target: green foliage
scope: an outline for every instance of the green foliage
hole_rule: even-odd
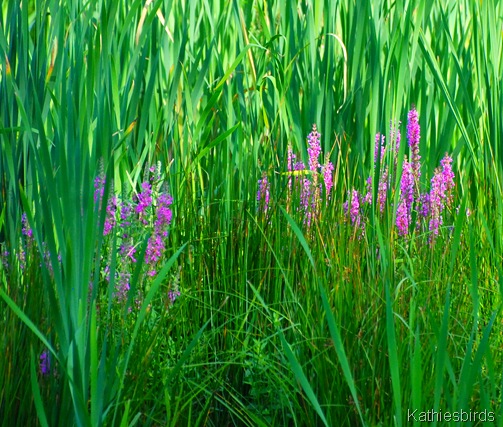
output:
[[[10,0],[0,6],[0,234],[1,245],[0,337],[0,425],[152,425],[409,425],[407,410],[494,411],[501,419],[501,320],[503,207],[502,82],[503,70],[502,3],[487,1],[408,2],[404,1],[244,1],[156,0],[151,2]],[[452,153],[456,185],[454,197],[461,213],[450,212],[454,228],[442,227],[434,246],[424,244],[428,236],[414,232],[409,240],[400,239],[394,230],[399,179],[383,215],[370,205],[366,233],[361,237],[345,218],[343,204],[351,188],[363,188],[365,178],[372,175],[374,201],[381,172],[373,160],[375,133],[382,132],[390,140],[389,121],[404,120],[413,103],[420,116],[423,189],[446,152]],[[105,197],[137,194],[149,169],[159,163],[162,177],[174,199],[173,220],[157,277],[145,280],[143,263],[149,236],[137,228],[138,264],[132,274],[132,289],[143,289],[145,300],[130,313],[114,299],[116,273],[121,267],[120,236],[102,236],[107,213],[94,202],[94,178],[105,172]],[[316,122],[323,151],[335,165],[334,188],[311,226],[306,225],[295,193],[288,200],[287,146],[307,164],[307,135]],[[266,175],[271,186],[271,207],[264,213],[257,202],[257,180]],[[40,355],[49,351],[49,376],[40,371]],[[182,296],[172,303],[166,293],[176,281]],[[25,213],[33,236],[24,235],[21,214]],[[404,141],[397,160],[400,166],[407,151]],[[104,264],[110,270],[110,281],[105,281]]]

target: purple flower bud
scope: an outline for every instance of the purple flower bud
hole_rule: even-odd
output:
[[[325,164],[322,168],[322,172],[324,180],[327,202],[330,200],[330,193],[333,186],[333,176],[334,166],[332,162],[328,161],[328,156],[327,156]]]
[[[399,205],[397,210],[396,223],[399,235],[404,236],[408,234],[410,221],[410,216],[408,212],[405,200],[402,200]]]
[[[28,238],[32,238],[33,234],[33,232],[29,226],[26,213],[23,213],[21,218],[23,227],[22,228],[22,234],[28,237]]]
[[[141,183],[142,190],[144,190],[137,195],[138,204],[136,207],[136,212],[139,214],[143,214],[148,207],[152,204],[152,192],[151,185],[148,181]]]
[[[385,154],[385,136],[380,134],[381,133],[377,133],[375,137],[374,161],[374,163],[378,163],[378,156],[382,162],[384,158]],[[379,156],[379,148],[380,150],[380,158]]]
[[[41,353],[40,358],[40,366],[39,364],[41,374],[44,376],[48,375],[50,371],[50,358],[48,350],[45,350]]]
[[[420,128],[417,111],[414,106],[408,113],[407,136],[409,145],[411,152],[411,161],[414,178],[417,184],[420,177],[420,160],[421,158],[419,154]]]
[[[319,164],[318,160],[321,152],[320,139],[320,135],[317,131],[316,125],[313,124],[312,131],[308,136],[308,150],[307,148],[309,159],[309,167],[311,171],[315,172],[318,170]]]
[[[270,185],[267,179],[267,176],[264,174],[263,178],[260,180],[258,180],[258,185],[259,187],[257,193],[257,200],[262,207],[263,212],[267,212],[268,208],[269,208],[270,196]]]

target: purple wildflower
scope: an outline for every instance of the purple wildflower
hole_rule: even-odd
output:
[[[294,163],[296,159],[296,155],[293,152],[291,145],[288,145],[287,156],[287,169],[290,173],[293,169]]]
[[[407,208],[405,200],[402,200],[399,205],[397,210],[396,225],[397,226],[399,235],[404,236],[408,234],[410,220],[410,216]]]
[[[401,199],[405,201],[407,210],[410,214],[414,200],[414,178],[412,165],[405,159],[403,163],[403,169],[401,181],[400,185],[401,195]]]
[[[97,175],[94,181],[94,186],[95,190],[94,195],[94,202],[101,202],[102,199],[104,194],[104,190],[106,179],[103,175]]]
[[[363,199],[363,203],[372,204],[372,178],[373,177],[369,176],[366,181],[367,191]]]
[[[154,233],[149,239],[145,255],[145,262],[151,266],[155,265],[159,259],[160,259],[165,248],[164,242],[162,237],[159,233]],[[151,276],[156,275],[156,270],[152,269],[147,273]]]
[[[148,181],[144,181],[141,185],[143,191],[139,193],[137,197],[138,203],[136,207],[136,212],[141,215],[145,212],[145,211],[152,203],[152,192],[151,185]]]
[[[357,190],[353,189],[351,194],[350,207],[349,211],[350,213],[351,223],[356,226],[360,226],[361,221],[360,206],[360,195]]]
[[[312,173],[312,183],[305,179],[304,185],[308,200],[306,205],[307,223],[309,227],[311,224],[311,218],[317,216],[321,197],[321,193],[318,184],[318,168],[320,167],[319,160],[319,156],[321,152],[320,137],[315,124],[313,124],[312,131],[308,136],[308,144],[309,168]],[[307,182],[312,187],[307,191]]]
[[[135,246],[130,244],[131,243],[127,240],[123,240],[123,243],[120,245],[119,250],[121,256],[127,256],[134,263],[138,262],[137,261],[137,260],[134,256],[136,252],[136,250]],[[125,238],[123,235],[123,239],[127,239],[127,235],[125,235]]]
[[[8,250],[4,249],[3,249],[1,254],[2,264],[4,269],[7,270],[9,269],[9,260],[8,258],[10,254]]]
[[[21,219],[23,227],[22,228],[22,234],[28,237],[28,238],[32,238],[33,236],[33,232],[31,228],[29,226],[26,213],[23,213]]]
[[[297,162],[293,165],[293,170],[296,171],[301,171],[305,170],[305,166],[303,162],[301,161]]]
[[[401,192],[399,205],[397,209],[396,225],[400,235],[404,236],[408,233],[411,217],[411,212],[414,200],[414,178],[411,164],[405,158],[403,165],[403,169],[400,187]]]
[[[124,228],[131,225],[130,218],[133,211],[133,207],[130,201],[123,201],[120,206],[120,221],[121,219],[120,226]]]
[[[304,222],[310,228],[312,220],[316,215],[318,207],[317,202],[318,200],[316,196],[317,192],[319,194],[319,187],[315,193],[312,192],[312,188],[313,186],[311,182],[308,178],[303,178],[303,184],[301,190],[300,201],[300,205],[299,209],[303,210],[305,215]]]
[[[41,353],[40,358],[40,366],[39,364],[41,374],[44,376],[48,375],[50,371],[50,358],[48,350],[45,350]]]
[[[269,208],[270,196],[270,185],[267,179],[267,176],[264,174],[262,179],[258,180],[258,185],[259,187],[257,193],[257,201],[261,204],[263,208],[263,212],[267,212],[268,208]]]
[[[380,177],[378,187],[378,202],[381,215],[384,211],[385,206],[387,198],[388,180],[388,168],[386,167],[383,173]]]
[[[414,106],[408,113],[407,133],[408,143],[411,150],[411,161],[414,178],[414,182],[418,183],[420,176],[420,160],[421,158],[419,154],[420,128],[417,111]]]
[[[447,203],[449,206],[452,202],[452,190],[454,187],[454,174],[452,170],[452,158],[446,153],[444,157],[441,161],[442,171],[442,178],[445,188]]]
[[[423,218],[427,218],[429,214],[430,210],[430,196],[428,193],[424,193],[419,196],[418,205],[418,212],[419,216]]]
[[[318,160],[321,152],[320,139],[320,135],[317,131],[316,125],[313,124],[312,131],[308,136],[308,145],[309,145],[307,150],[309,158],[309,169],[313,172],[317,172],[319,165]]]
[[[106,208],[106,215],[103,234],[108,235],[113,229],[116,223],[115,214],[116,214],[117,200],[115,195],[113,195],[110,198]]]
[[[173,304],[177,298],[178,297],[180,296],[180,291],[178,290],[170,290],[169,289],[168,296],[170,300],[171,304]]]
[[[392,121],[390,124],[390,138],[393,149],[394,154],[395,162],[399,151],[401,139],[401,135],[399,129],[401,123],[399,120],[397,124],[396,122],[395,125]]]
[[[325,164],[322,168],[322,172],[324,180],[327,202],[330,200],[330,193],[333,186],[333,175],[334,167],[333,163],[328,160],[328,154],[325,161]]]
[[[118,274],[118,279],[115,288],[115,296],[117,300],[121,303],[126,302],[130,288],[130,281],[131,273],[124,273],[122,272]]]
[[[377,133],[375,137],[374,161],[374,163],[378,163],[378,159],[379,157],[381,161],[381,163],[384,158],[385,152],[385,136],[380,134],[381,133]]]
[[[167,228],[170,224],[172,219],[172,212],[169,207],[173,202],[173,198],[169,194],[161,193],[158,199],[157,214],[157,218],[154,223],[156,232],[162,234],[165,238],[167,235]]]
[[[26,267],[26,253],[23,247],[21,245],[20,250],[18,256],[19,263],[20,269],[24,271]]]
[[[442,172],[438,169],[437,169],[431,181],[430,200],[430,214],[431,216],[429,226],[429,230],[433,232],[433,237],[432,242],[434,239],[436,235],[437,237],[439,227],[442,223],[442,213],[444,206],[444,202],[446,198],[446,185]]]

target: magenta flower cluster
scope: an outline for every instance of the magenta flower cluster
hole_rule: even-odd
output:
[[[117,197],[114,193],[109,197],[106,206],[106,216],[103,234],[107,236],[116,233],[119,241],[119,253],[121,257],[115,278],[115,296],[117,300],[123,302],[127,300],[130,287],[131,272],[134,265],[137,261],[137,247],[145,233],[150,233],[144,258],[147,269],[146,274],[151,277],[157,275],[157,268],[163,257],[166,249],[166,240],[168,236],[168,230],[173,218],[171,207],[174,198],[161,185],[159,175],[154,168],[150,168],[150,178],[142,182],[140,186],[141,190],[129,200],[123,200],[119,202]],[[95,179],[95,203],[101,205],[105,183],[105,178],[101,175]],[[105,278],[110,281],[110,275],[106,271]]]
[[[396,232],[399,236],[408,237],[414,229],[429,233],[429,242],[434,243],[444,219],[446,209],[453,206],[454,174],[452,168],[452,158],[446,153],[435,173],[431,180],[430,191],[420,192],[421,162],[421,157],[419,153],[420,137],[420,129],[417,111],[414,106],[408,114],[407,131],[407,137],[410,159],[406,156],[403,161],[399,184],[398,203],[394,211]],[[374,143],[374,160],[375,166],[380,161],[380,172],[378,184],[377,199],[380,215],[384,214],[389,192],[393,192],[398,174],[396,172],[397,156],[400,145],[400,131],[392,125],[390,131],[391,139],[390,150],[393,154],[392,174],[386,160],[386,147],[383,135],[377,134]],[[344,211],[349,223],[359,230],[358,237],[363,236],[365,229],[365,205],[372,205],[372,177],[368,177],[367,182],[367,188],[364,196],[354,189],[348,193],[348,198],[344,205]],[[412,224],[415,217],[416,223]]]
[[[269,208],[270,198],[270,182],[269,184],[266,174],[262,178],[258,180],[257,200],[262,211],[267,212]]]
[[[290,210],[294,194],[298,195],[299,204],[296,209],[303,215],[305,224],[309,227],[320,216],[322,200],[325,196],[326,203],[330,200],[331,194],[334,184],[333,177],[334,167],[328,156],[325,157],[323,165],[320,162],[320,157],[322,153],[320,139],[320,135],[315,124],[312,129],[307,138],[307,143],[308,167],[301,161],[297,161],[297,156],[290,145],[287,152],[287,173],[288,177],[287,190],[287,205]],[[258,181],[257,201],[259,210],[266,213],[270,206],[270,184],[265,174]]]

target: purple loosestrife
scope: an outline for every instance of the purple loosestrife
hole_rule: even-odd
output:
[[[110,234],[116,224],[115,213],[116,215],[117,204],[117,200],[115,195],[112,195],[109,200],[106,207],[106,215],[103,234],[106,235]]]
[[[411,212],[414,201],[414,178],[412,166],[407,159],[404,159],[403,166],[402,176],[400,184],[400,201],[397,210],[396,225],[401,236],[408,234],[411,217]]]
[[[386,167],[380,178],[378,186],[378,193],[377,197],[378,197],[379,210],[381,214],[384,212],[385,207],[387,198],[388,180],[388,167]]]
[[[404,236],[408,234],[409,227],[410,221],[410,216],[407,209],[406,202],[403,200],[401,200],[398,207],[397,211],[396,222],[397,229],[400,236]]]
[[[402,176],[400,185],[401,195],[401,199],[405,201],[406,207],[408,212],[410,213],[414,202],[414,178],[412,166],[406,159],[404,159]]]
[[[157,211],[157,217],[154,223],[155,229],[156,232],[161,234],[165,237],[167,237],[167,228],[170,224],[172,220],[172,212],[169,206],[173,203],[173,199],[168,193],[163,193],[159,195],[158,202]]]
[[[411,161],[416,189],[420,188],[418,186],[420,175],[420,160],[421,158],[419,154],[420,128],[417,111],[414,106],[408,113],[407,134],[408,143],[411,151]]]
[[[303,211],[305,216],[304,222],[309,228],[314,215],[315,217],[316,208],[315,204],[316,198],[312,191],[312,182],[307,178],[303,178],[303,184],[301,190],[299,210]]]
[[[363,203],[366,203],[370,205],[372,204],[372,178],[373,177],[369,176],[366,181],[366,183],[367,191],[363,199]]]
[[[430,243],[433,243],[438,235],[439,226],[443,224],[442,212],[445,206],[452,202],[452,190],[454,187],[454,174],[452,171],[452,159],[447,153],[441,161],[442,170],[438,167],[431,181],[431,188],[429,197],[430,215],[429,229],[432,233],[432,237],[430,239]]]
[[[159,233],[154,233],[149,239],[145,255],[145,261],[151,268],[147,274],[150,276],[154,276],[156,274],[156,270],[153,267],[158,261],[160,259],[165,248],[164,241],[162,237]]]
[[[307,150],[309,158],[309,169],[313,172],[317,172],[319,165],[319,156],[321,152],[320,139],[320,135],[317,131],[316,125],[313,123],[312,132],[307,136],[308,142],[308,148]]]
[[[325,161],[325,163],[322,168],[322,172],[325,186],[326,202],[327,202],[327,204],[331,197],[330,196],[331,190],[333,187],[333,175],[334,167],[333,163],[329,161],[329,157],[327,154]]]
[[[417,209],[419,217],[418,220],[418,228],[420,224],[419,221],[420,218],[425,219],[428,217],[430,210],[430,195],[427,193],[421,193],[418,200],[418,205]]]
[[[171,303],[172,304],[174,303],[176,299],[180,296],[180,291],[178,290],[169,290],[168,292],[168,296]]]
[[[134,256],[136,252],[136,250],[135,246],[131,244],[129,240],[125,239],[123,235],[123,241],[119,248],[119,252],[121,256],[126,256],[134,263],[138,262],[137,261],[137,260]]]
[[[305,170],[305,166],[303,162],[301,161],[297,162],[293,165],[293,170],[296,171],[301,171]]]
[[[18,256],[19,265],[22,271],[24,271],[26,267],[26,253],[22,245],[20,248]]]
[[[123,201],[120,205],[120,226],[123,228],[127,227],[131,225],[131,216],[133,212],[133,205],[128,201]]]
[[[318,170],[320,166],[319,161],[319,157],[321,152],[320,137],[315,124],[313,124],[312,131],[308,136],[308,149],[307,149],[309,160],[309,168],[311,172],[312,183],[305,179],[304,183],[307,199],[307,205],[305,206],[306,210],[308,227],[311,225],[311,219],[317,216],[319,210],[320,198],[321,198],[320,189],[318,185]],[[306,187],[311,184],[311,187],[308,192]]]
[[[397,159],[398,153],[400,148],[401,136],[399,129],[401,123],[399,120],[396,124],[392,122],[390,124],[390,139],[393,149],[394,160],[395,164]]]
[[[443,222],[441,214],[444,206],[445,193],[446,187],[443,178],[442,172],[438,169],[437,169],[431,181],[430,200],[430,215],[429,230],[433,233],[433,237],[429,240],[433,242],[438,234],[439,227]]]
[[[360,193],[354,189],[350,192],[348,192],[348,197],[350,194],[350,201],[345,203],[345,212],[347,215],[348,209],[350,214],[351,224],[359,228],[362,222],[360,207]]]
[[[115,293],[114,295],[118,302],[123,303],[127,301],[130,288],[130,281],[131,273],[126,273],[120,272],[122,273],[118,273],[118,278],[117,282],[115,286]]]
[[[41,353],[40,358],[40,366],[39,364],[41,375],[45,376],[49,375],[50,369],[50,356],[48,350],[45,350]]]
[[[269,207],[270,197],[270,185],[267,179],[267,177],[264,172],[262,179],[258,180],[257,200],[259,203],[259,209],[262,208],[263,213],[266,213]]]
[[[450,205],[452,202],[452,191],[454,187],[454,174],[452,170],[452,158],[446,153],[444,157],[441,161],[442,171],[442,177],[444,184],[446,188],[446,193],[447,205]]]
[[[2,251],[1,255],[2,265],[5,270],[9,270],[10,266],[9,265],[9,260],[8,258],[10,254],[8,250],[4,249],[2,245]]]
[[[26,213],[23,213],[21,219],[23,227],[22,228],[22,234],[26,236],[29,240],[32,239],[33,235],[33,232],[29,226]]]
[[[300,201],[301,205],[300,207],[303,211],[307,212],[309,209],[310,202],[311,196],[311,183],[309,179],[307,178],[303,178],[302,182],[303,184],[301,190]]]
[[[104,189],[106,180],[104,176],[100,175],[97,175],[94,181],[94,186],[95,190],[94,195],[94,202],[96,203],[99,202],[100,204],[104,194]]]
[[[132,224],[132,216],[134,211],[134,207],[130,201],[124,201],[120,203],[120,218],[119,225],[122,230],[122,234],[121,237],[122,241],[120,245],[119,250],[120,255],[124,257],[128,257],[134,264],[137,260],[134,256],[136,252],[136,248],[132,243],[132,238],[129,233],[129,228]]]
[[[375,137],[374,159],[374,163],[377,164],[379,158],[382,163],[385,155],[385,136],[380,134],[381,133],[377,133]]]
[[[138,203],[136,207],[136,212],[142,216],[142,221],[146,226],[148,222],[143,217],[147,208],[151,206],[152,202],[152,190],[151,185],[148,181],[144,181],[141,185],[143,191],[137,195],[137,199]]]

